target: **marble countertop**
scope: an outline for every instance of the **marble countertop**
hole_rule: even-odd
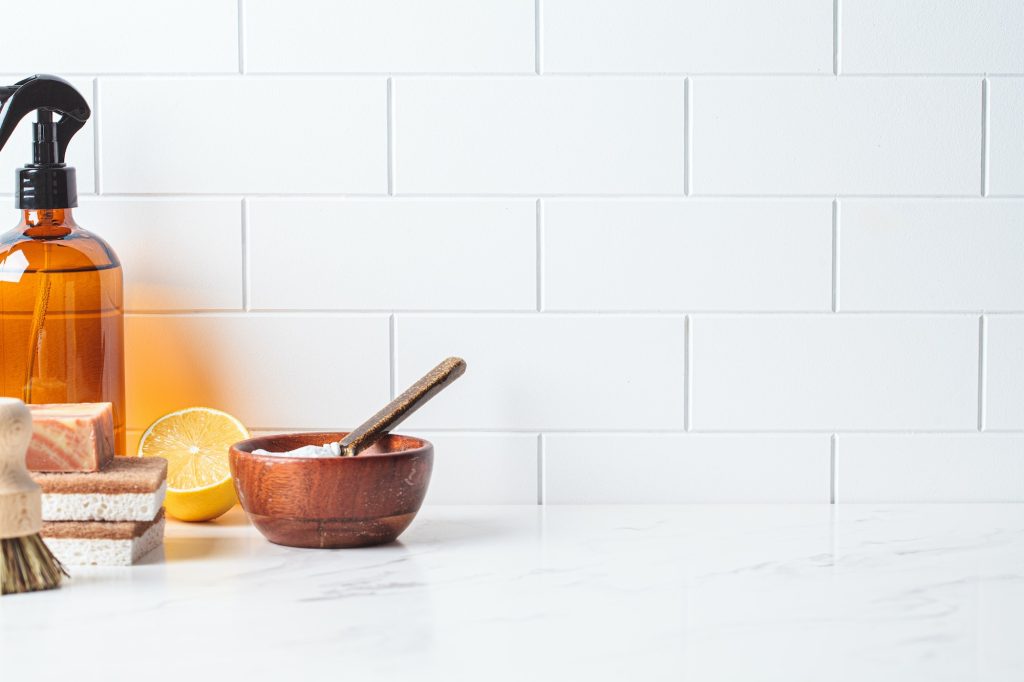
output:
[[[58,591],[0,597],[0,657],[3,679],[214,679],[501,680],[901,680],[1022,680],[1024,669],[1024,505],[764,506],[701,506],[533,507],[427,507],[398,544],[359,550],[298,550],[268,544],[236,509],[212,524],[169,523],[165,546],[131,569],[75,569],[73,579]]]

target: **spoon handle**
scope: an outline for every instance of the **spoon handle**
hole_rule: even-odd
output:
[[[355,456],[370,446],[409,416],[464,373],[466,369],[465,361],[457,357],[450,357],[443,361],[383,408],[350,433],[340,442],[341,456]]]

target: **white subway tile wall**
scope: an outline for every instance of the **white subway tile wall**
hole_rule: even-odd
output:
[[[472,200],[456,201],[381,199],[351,200],[253,199],[248,202],[250,301],[252,309],[302,310],[307,309],[534,310],[536,303],[536,203],[531,200]]]
[[[396,72],[419,73],[534,73],[534,5],[520,0],[375,0],[371,3],[360,0],[244,0],[245,68],[252,73]]]
[[[1024,127],[1021,116],[1024,106],[1024,78],[998,78],[988,79],[990,145],[988,189],[992,195],[1011,196],[1024,196]]]
[[[685,378],[685,322],[683,318],[604,315],[493,315],[452,316],[399,314],[394,330],[396,385],[402,387],[409,385],[447,355],[463,356],[472,367],[442,398],[434,401],[409,418],[408,427],[439,429],[525,430],[684,429]]]
[[[830,200],[728,201],[688,199],[647,201],[553,200],[544,203],[542,248],[544,256],[544,310],[616,310],[654,310],[829,311],[832,298],[832,206]]]
[[[112,193],[193,194],[243,193],[384,193],[387,187],[387,86],[385,78],[264,78],[209,78],[113,79],[99,83],[102,100],[99,121],[103,191]]]
[[[352,427],[446,355],[461,354],[470,366],[466,376],[400,428],[432,438],[438,450],[430,503],[1024,501],[1024,8],[1017,0],[958,1],[868,0],[722,1],[416,0],[186,0],[176,3],[53,0],[46,31],[62,50],[38,50],[33,32],[13,30],[0,44],[2,85],[39,71],[67,75],[93,106],[93,118],[70,147],[83,199],[75,216],[110,242],[123,260],[126,282],[129,424],[133,438],[161,413],[197,403],[227,409],[259,432]],[[0,155],[0,175],[30,161],[27,121]],[[31,21],[23,0],[0,0],[1,16]],[[0,184],[1,206],[11,208],[13,186]]]
[[[949,435],[877,435],[850,434],[837,436],[836,467],[840,475],[837,480],[836,501],[862,503],[899,501],[910,502],[1017,502],[1024,497],[1024,435],[995,434]]]
[[[820,315],[816,316],[695,316],[690,323],[692,425],[696,430],[739,431],[943,430],[950,431],[975,430],[978,411],[978,322],[974,316],[941,316]]]
[[[1012,315],[993,315],[986,319],[985,333],[986,353],[984,359],[984,405],[983,424],[986,429],[998,431],[1024,431],[1024,316]]]
[[[828,502],[830,498],[829,476],[831,448],[829,435],[748,436],[695,434],[556,434],[543,437],[545,472],[543,500],[549,503],[585,504],[589,503]]]
[[[1024,310],[1024,203],[1010,200],[887,200],[844,200],[838,240],[838,306],[840,311],[1003,311]]]
[[[784,3],[770,3],[747,0],[719,0],[715,2],[666,2],[662,0],[548,0],[540,2],[542,66],[545,73],[731,73],[832,73],[833,56],[832,35],[833,16],[831,4],[817,0],[789,0]],[[784,34],[785,48],[778,44]]]
[[[887,74],[922,74],[1007,72],[1024,73],[1024,43],[1018,38],[1024,31],[1024,5],[1017,0],[992,0],[925,2],[917,0],[855,0],[841,3],[841,58],[844,73]]]
[[[40,19],[38,5],[6,0],[2,4],[5,28],[0,46],[0,64],[5,72],[76,74],[111,73],[235,73],[238,65],[238,0],[176,0],[172,3],[125,0],[48,0],[46,7],[46,27],[31,30],[31,21]]]
[[[530,434],[483,433],[439,433],[424,431],[419,434],[430,440],[436,449],[431,482],[427,495],[426,503],[497,504],[536,504],[538,500],[537,476],[538,468],[538,437]]]
[[[630,78],[397,78],[393,82],[395,193],[423,194],[438,193],[544,195],[563,193],[684,194],[684,79]]]
[[[126,390],[129,403],[128,428],[143,429],[162,414],[191,405],[205,405],[230,411],[253,430],[287,429],[298,424],[324,431],[340,424],[355,425],[388,401],[389,385],[388,321],[386,316],[315,316],[279,317],[252,315],[131,315],[126,322]]]
[[[839,194],[978,195],[981,186],[982,86],[980,79],[964,78],[743,78],[695,77],[692,86],[692,187],[695,194],[835,195]]]
[[[106,240],[121,259],[125,282],[125,309],[130,312],[221,310],[241,311],[243,307],[243,266],[242,201],[236,198],[115,198],[101,197],[83,197],[75,216],[77,221]]]

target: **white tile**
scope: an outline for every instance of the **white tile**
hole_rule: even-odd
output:
[[[981,158],[981,81],[969,78],[786,78],[693,78],[692,82],[692,192],[698,194],[791,194],[976,195],[980,193]]]
[[[517,315],[459,316],[397,315],[396,320],[396,389],[402,390],[447,356],[458,355],[467,361],[466,375],[410,419],[410,427],[448,429],[640,429],[679,428],[683,427],[684,366],[684,321],[682,317]]]
[[[162,414],[196,404],[227,410],[252,429],[329,429],[350,427],[362,422],[389,400],[388,322],[386,316],[245,316],[241,315],[147,316],[126,317],[126,375],[129,427],[142,429]]]
[[[498,78],[398,78],[393,82],[396,193],[489,193],[512,194],[584,193],[683,193],[684,88],[682,79]]]
[[[691,318],[692,428],[699,430],[835,430],[858,429],[897,430],[972,430],[976,429],[978,388],[978,318],[970,315],[946,316],[793,315],[789,316],[698,316]]]
[[[387,188],[386,85],[384,78],[247,78],[193,79],[101,79],[101,119],[103,191],[113,193],[385,193]]]
[[[368,3],[357,0],[247,0],[244,11],[246,63],[247,72],[534,72],[534,6],[532,0],[491,0],[485,3],[472,0],[377,0]]]
[[[255,309],[329,309],[534,310],[536,305],[536,206],[533,200],[492,201],[346,200],[249,200],[249,235],[251,302]],[[301,222],[301,236],[285,237]]]
[[[237,199],[118,199],[87,197],[75,212],[77,222],[105,239],[119,256],[125,279],[125,306],[128,311],[217,310],[241,309],[242,305],[242,249],[241,202]]]
[[[0,61],[5,71],[20,72],[26,75],[44,72],[63,74],[71,73],[238,72],[237,0],[186,0],[138,2],[131,0],[47,0],[44,13],[41,6],[28,5],[17,0],[6,0],[0,4],[0,12],[12,22],[0,43]]]
[[[980,199],[976,200],[845,200],[841,202],[839,225],[839,308],[844,311],[944,311],[967,310],[1024,310],[1024,210],[1024,201]]]
[[[434,444],[435,452],[432,476],[425,503],[430,504],[536,504],[538,492],[537,436],[533,434],[463,434],[420,432],[416,433]]]
[[[93,79],[84,77],[65,77],[67,81],[80,92],[89,105],[92,113],[88,122],[74,135],[67,149],[66,163],[75,168],[78,191],[80,195],[95,192],[95,137],[94,128],[97,117],[96,107],[93,95]],[[36,119],[36,114],[29,114],[22,119],[16,130],[0,152],[0,193],[13,195],[16,190],[16,170],[32,162],[32,124]],[[0,76],[0,86],[12,85],[31,74],[29,73]]]
[[[986,429],[1024,430],[1024,316],[1012,316],[994,315],[986,317],[986,345],[985,408],[984,424]]]
[[[839,503],[911,502],[926,503],[955,502],[1024,502],[1024,436],[994,435],[842,435],[837,438],[836,453],[837,479],[836,496]]]
[[[661,0],[547,0],[541,2],[542,72],[657,72],[832,73],[832,5],[818,0],[793,0],[783,3],[766,3],[738,0],[665,2]]]
[[[544,436],[544,501],[554,504],[773,502],[828,502],[830,493],[830,439],[828,435],[804,436],[747,436],[643,434],[557,434]]]
[[[1024,46],[1020,39],[1024,26],[1024,6],[1017,0],[992,0],[961,2],[921,2],[917,0],[858,0],[841,3],[841,73],[991,73],[1024,71]]]
[[[724,201],[712,200],[650,201],[551,200],[543,202],[543,245],[545,310],[829,310],[831,306],[832,212],[831,201]]]
[[[988,181],[990,195],[1024,195],[1024,128],[1021,124],[1021,118],[1024,111],[1024,78],[991,78],[989,82],[989,128]]]

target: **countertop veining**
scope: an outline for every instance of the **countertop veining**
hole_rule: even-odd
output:
[[[75,569],[73,581],[54,592],[7,596],[0,599],[0,653],[5,679],[127,679],[265,679],[464,680],[923,680],[1024,680],[1024,505],[757,506],[427,507],[397,545],[357,550],[297,550],[266,543],[237,508],[212,525],[169,524],[165,546],[131,569]]]

